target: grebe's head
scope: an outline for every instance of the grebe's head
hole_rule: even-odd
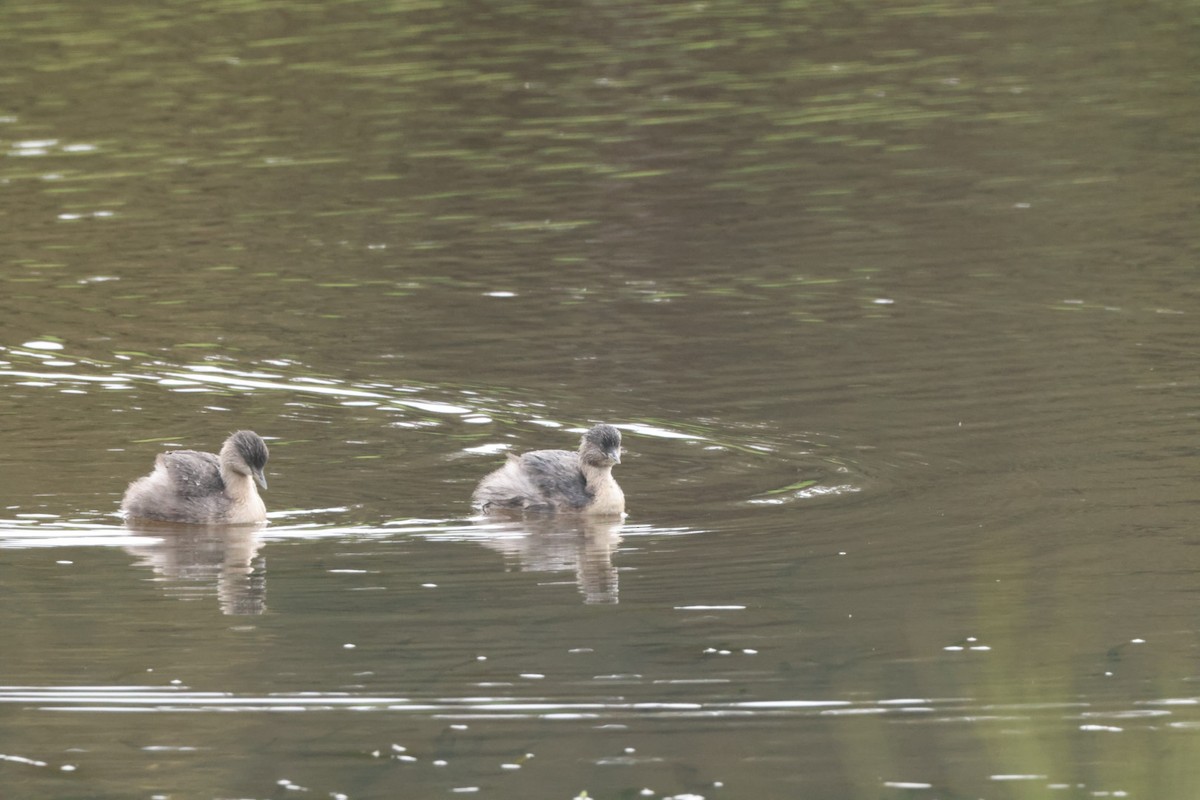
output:
[[[597,467],[610,467],[621,462],[621,433],[616,427],[606,424],[599,424],[587,431],[582,437],[579,451],[581,461],[585,464]]]
[[[243,430],[235,432],[225,442],[220,453],[221,460],[232,471],[252,477],[263,489],[267,489],[267,481],[263,472],[269,457],[269,452],[266,444],[260,436],[252,431]]]

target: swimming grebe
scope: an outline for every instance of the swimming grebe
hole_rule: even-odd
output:
[[[197,524],[243,524],[263,522],[266,518],[265,506],[255,487],[255,481],[265,490],[268,485],[263,471],[270,455],[263,438],[251,431],[238,431],[227,438],[218,454],[186,450],[161,453],[156,458],[154,472],[130,483],[122,501],[121,510],[127,517]]]
[[[506,464],[483,478],[473,493],[473,504],[485,513],[508,511],[571,512],[600,515],[621,515],[625,507],[623,492],[612,476],[612,467],[620,462],[621,446],[621,432],[613,425],[599,424],[587,431],[582,438],[577,452],[561,450],[540,450],[525,453],[519,456],[510,455]]]

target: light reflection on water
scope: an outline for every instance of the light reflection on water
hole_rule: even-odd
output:
[[[620,521],[585,518],[532,517],[521,520],[474,519],[465,523],[454,520],[393,520],[378,527],[333,525],[301,522],[288,524],[287,519],[339,512],[346,509],[323,509],[304,512],[273,512],[271,526],[191,526],[139,521],[116,527],[54,522],[39,514],[37,519],[0,520],[0,549],[107,547],[120,547],[138,559],[136,563],[168,581],[175,596],[200,596],[214,587],[222,610],[226,614],[262,614],[265,610],[269,571],[261,550],[270,543],[328,539],[332,540],[393,539],[398,536],[416,536],[432,540],[478,544],[495,551],[523,571],[572,574],[585,603],[619,603],[619,571],[614,559],[623,536],[675,536],[699,531],[624,524]],[[359,570],[331,570],[350,573]]]
[[[810,699],[784,699],[737,702],[653,700],[630,702],[616,700],[568,701],[535,696],[399,697],[347,692],[307,691],[250,696],[193,690],[183,685],[97,686],[0,686],[0,704],[13,704],[41,711],[122,713],[201,713],[314,712],[340,710],[351,712],[387,712],[453,721],[531,719],[564,722],[580,721],[627,722],[637,719],[759,719],[881,717],[887,725],[999,725],[1042,726],[1059,720],[1080,730],[1118,733],[1125,730],[1154,730],[1164,724],[1177,729],[1197,728],[1200,720],[1175,718],[1200,703],[1195,697],[1160,699],[1146,705],[1174,707],[1175,711],[1158,708],[1130,708],[1093,711],[1087,702],[995,705],[964,698],[918,698],[866,700]],[[1098,725],[1088,721],[1095,719],[1121,720],[1121,725]]]
[[[28,704],[42,710],[85,712],[159,711],[164,712],[221,710],[229,712],[346,710],[351,711],[386,711],[427,715],[439,719],[535,718],[564,721],[581,719],[615,721],[639,717],[797,717],[856,715],[886,715],[906,719],[914,715],[938,715],[927,721],[1032,721],[1038,712],[1076,711],[1087,704],[1052,704],[1034,707],[1023,705],[1010,708],[972,705],[960,698],[851,701],[825,699],[792,699],[739,702],[675,702],[671,701],[607,702],[553,702],[547,698],[478,696],[454,698],[431,698],[381,697],[345,692],[330,693],[314,691],[247,697],[218,692],[196,692],[185,686],[145,686],[53,687],[0,686],[0,703]],[[1141,712],[1134,710],[1107,714],[1143,718],[1166,716],[1171,712]]]

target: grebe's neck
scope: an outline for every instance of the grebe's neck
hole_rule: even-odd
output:
[[[259,494],[254,480],[251,476],[228,469],[223,462],[221,471],[226,493],[231,501],[228,523],[260,522],[266,519],[265,504]]]
[[[624,494],[613,477],[611,466],[598,466],[583,464],[581,470],[586,482],[588,492],[592,495],[592,499],[584,510],[588,513],[597,514],[609,514],[618,515],[624,513]]]

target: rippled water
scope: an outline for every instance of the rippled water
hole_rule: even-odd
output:
[[[181,6],[4,4],[0,14],[0,556],[0,798],[500,797],[505,798],[875,798],[1194,797],[1200,780],[1190,756],[1200,724],[1196,661],[1197,221],[1198,10],[1191,5],[731,3],[469,6],[442,2],[286,4],[236,0]],[[214,449],[239,427],[269,439],[269,524],[261,529],[129,527],[116,514],[123,488],[167,448]],[[572,445],[593,421],[620,425],[627,454],[616,472],[630,503],[626,521],[476,519],[470,489],[509,452]]]

